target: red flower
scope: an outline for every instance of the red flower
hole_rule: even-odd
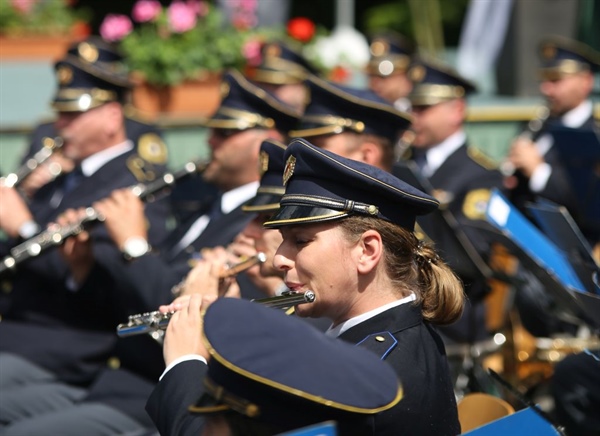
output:
[[[299,17],[291,19],[288,23],[287,30],[289,35],[294,38],[300,41],[305,43],[311,40],[315,33],[315,25],[310,19],[303,17]]]

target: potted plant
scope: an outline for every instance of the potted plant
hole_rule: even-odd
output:
[[[131,17],[112,13],[106,16],[100,27],[100,33],[103,38],[120,46],[135,81],[139,83],[134,90],[134,104],[147,115],[154,116],[161,112],[173,112],[208,115],[215,109],[220,97],[218,85],[221,72],[229,68],[243,68],[249,48],[258,39],[277,34],[278,30],[268,29],[259,31],[253,28],[252,14],[256,11],[243,9],[229,23],[218,8],[207,0],[174,0],[166,7],[156,0],[138,0],[133,6]]]
[[[73,40],[82,39],[89,35],[90,29],[87,23],[89,13],[85,10],[80,10],[74,7],[75,0],[0,0],[0,57],[4,59],[11,58],[33,58],[38,57],[54,59],[64,54],[69,43]]]

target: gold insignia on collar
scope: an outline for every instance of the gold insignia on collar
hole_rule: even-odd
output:
[[[283,176],[283,181],[284,187],[288,182],[291,177],[292,177],[295,167],[296,158],[292,155],[288,159],[285,166]]]
[[[471,220],[479,220],[484,218],[491,193],[489,189],[476,189],[468,192],[464,200],[462,210],[464,215]]]
[[[73,72],[71,68],[65,65],[61,65],[57,70],[56,74],[60,85],[67,85],[71,83],[73,78]]]
[[[226,82],[222,82],[220,85],[220,91],[221,99],[223,99],[228,96],[228,95],[230,91],[230,87],[228,83]]]
[[[412,67],[408,72],[408,76],[410,80],[417,83],[423,81],[426,72],[424,67],[420,65],[419,65]]]
[[[167,148],[161,137],[155,133],[148,133],[141,136],[138,141],[137,151],[140,157],[146,161],[153,164],[166,164],[168,155]]]
[[[382,40],[375,40],[370,44],[370,49],[371,55],[376,57],[378,56],[382,56],[389,50],[389,46],[388,43]]]
[[[259,157],[259,173],[261,177],[267,172],[269,164],[269,156],[267,152],[263,151],[261,151]]]
[[[80,57],[85,61],[89,63],[93,63],[97,61],[99,56],[98,48],[94,45],[87,42],[83,42],[78,45],[77,51]]]
[[[440,204],[439,208],[442,209],[446,208],[449,204],[454,198],[454,194],[448,191],[445,191],[440,189],[436,189],[431,192],[432,196],[440,202]]]
[[[548,43],[543,46],[542,49],[541,53],[543,58],[548,60],[553,59],[556,57],[557,50],[555,45],[553,44]]]
[[[276,44],[268,44],[265,48],[264,53],[265,57],[279,57],[281,53],[281,48]]]

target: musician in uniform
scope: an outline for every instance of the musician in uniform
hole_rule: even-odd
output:
[[[403,131],[409,128],[411,119],[409,114],[396,109],[389,103],[371,91],[341,86],[312,76],[306,81],[311,98],[299,125],[289,136],[296,138],[307,138],[315,145],[344,157],[364,162],[390,172],[395,159],[394,145]]]
[[[135,116],[135,110],[129,103],[132,83],[123,73],[117,77],[111,71],[107,73],[107,65],[113,65],[115,70],[125,71],[124,58],[114,47],[96,36],[91,36],[85,40],[71,44],[62,60],[71,59],[83,67],[89,73],[113,82],[122,87],[125,94],[124,99],[125,129],[127,138],[137,145],[143,148],[164,148],[161,131],[155,125],[149,124]],[[20,184],[20,189],[29,196],[42,186],[54,178],[61,172],[69,172],[73,167],[73,163],[57,152]],[[56,120],[40,124],[33,130],[29,147],[22,160],[23,164],[45,145],[45,141],[52,140],[59,136],[56,125]],[[71,113],[72,109],[55,101],[52,106],[57,112],[65,111]]]
[[[580,192],[573,186],[557,144],[556,133],[565,128],[571,134],[559,140],[580,142],[577,132],[595,131],[597,139],[600,134],[600,124],[598,112],[594,113],[593,103],[590,98],[594,87],[594,74],[600,71],[600,53],[579,42],[560,37],[551,37],[543,40],[539,47],[540,66],[539,73],[541,79],[540,90],[545,100],[547,112],[544,116],[542,128],[531,139],[521,136],[514,141],[509,151],[507,159],[516,169],[515,175],[507,180],[510,190],[510,200],[523,211],[526,202],[532,202],[541,197],[566,207],[579,225],[592,244],[600,241],[600,220],[596,217],[584,220],[585,208],[595,208],[577,200],[582,196],[588,200],[598,198],[597,194],[586,192]],[[576,152],[577,144],[568,144],[569,148]],[[598,189],[597,177],[595,188]]]
[[[485,310],[483,299],[489,290],[486,276],[474,264],[458,261],[460,253],[464,253],[464,247],[456,243],[456,232],[463,232],[471,246],[485,261],[491,249],[482,236],[471,225],[483,219],[491,188],[502,185],[502,177],[495,164],[480,151],[469,144],[464,129],[467,105],[466,99],[476,88],[448,66],[436,60],[422,58],[415,61],[407,73],[415,85],[409,97],[412,105],[414,140],[403,158],[413,163],[417,170],[428,182],[432,194],[441,204],[440,208],[446,215],[443,225],[433,225],[433,215],[423,217],[420,221],[421,227],[441,252],[442,256],[459,276],[463,283],[468,298],[463,315],[459,322],[441,329],[447,344],[453,343],[470,344],[489,338],[485,323]]]
[[[308,95],[304,80],[309,77],[318,74],[316,70],[301,53],[301,47],[295,47],[289,43],[285,43],[281,41],[268,41],[261,46],[260,62],[256,67],[250,69],[248,76],[252,81],[275,95],[301,113],[308,101]]]
[[[407,112],[410,108],[410,102],[408,96],[412,88],[412,83],[406,74],[414,52],[414,47],[403,35],[390,31],[376,33],[370,40],[370,59],[367,66],[368,82],[369,88],[377,94],[392,104],[399,110]]]
[[[0,420],[5,425],[16,425],[3,429],[8,433],[24,434],[18,428],[19,420],[65,408],[85,395],[85,390],[107,363],[115,345],[114,324],[134,308],[128,295],[114,293],[107,278],[98,277],[95,289],[84,289],[74,282],[67,264],[53,247],[16,265],[16,271],[1,296],[0,351],[0,388],[4,394]],[[126,137],[123,111],[126,77],[120,66],[111,62],[103,47],[86,43],[86,50],[103,60],[92,71],[87,63],[77,57],[68,57],[54,65],[59,87],[53,102],[59,113],[56,125],[58,135],[64,140],[63,154],[75,163],[75,169],[38,189],[28,204],[14,188],[0,187],[0,226],[12,238],[12,246],[25,241],[37,241],[34,236],[68,209],[91,206],[94,201],[107,196],[114,190],[153,181],[164,172],[167,156],[163,144],[135,144]],[[95,258],[121,266],[122,254],[109,238],[105,227],[100,224],[90,229],[89,238],[93,241]],[[168,202],[157,201],[146,206],[146,225],[150,227],[151,244],[157,244],[167,235],[166,222],[169,213]],[[96,413],[115,427],[104,427],[125,431],[138,426],[132,419],[115,409],[103,408]],[[39,432],[51,432],[50,428],[42,428]]]
[[[298,293],[313,289],[316,295],[315,303],[295,305],[296,313],[302,317],[326,316],[334,323],[326,334],[367,348],[393,367],[403,383],[404,399],[394,407],[375,415],[370,429],[359,434],[456,434],[460,432],[454,396],[442,342],[432,324],[452,322],[459,316],[463,305],[462,288],[457,278],[428,245],[419,243],[412,232],[416,215],[430,212],[437,207],[437,201],[381,170],[363,163],[344,158],[316,147],[302,139],[296,139],[287,147],[284,179],[286,190],[277,213],[264,226],[281,230],[283,241],[276,254],[274,266],[284,273],[286,285]],[[161,310],[180,310],[166,331],[165,358],[172,363],[153,395],[161,395],[166,405],[173,386],[183,374],[202,370],[189,354],[193,352],[176,339],[184,337],[179,321],[198,314],[198,301],[195,306],[176,303]],[[168,413],[179,414],[170,427],[183,434],[195,434],[200,424],[178,409]],[[189,391],[197,390],[199,386],[188,386]],[[154,412],[166,411],[159,406]],[[204,299],[202,308],[210,302]],[[170,334],[174,342],[168,343]]]

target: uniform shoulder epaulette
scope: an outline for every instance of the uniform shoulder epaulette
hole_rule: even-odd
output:
[[[359,342],[358,341],[357,345],[365,348],[373,352],[381,358],[382,360],[386,358],[389,353],[395,348],[398,342],[394,336],[388,331],[383,332],[375,333],[368,336]]]
[[[138,140],[135,154],[129,157],[127,161],[127,166],[135,177],[140,182],[146,182],[154,180],[159,175],[163,173],[164,167],[167,163],[168,157],[168,150],[166,145],[159,135],[151,132],[141,135]]]
[[[497,170],[499,166],[497,162],[480,150],[480,149],[470,145],[467,149],[467,153],[470,158],[475,162],[481,166],[488,170]]]

